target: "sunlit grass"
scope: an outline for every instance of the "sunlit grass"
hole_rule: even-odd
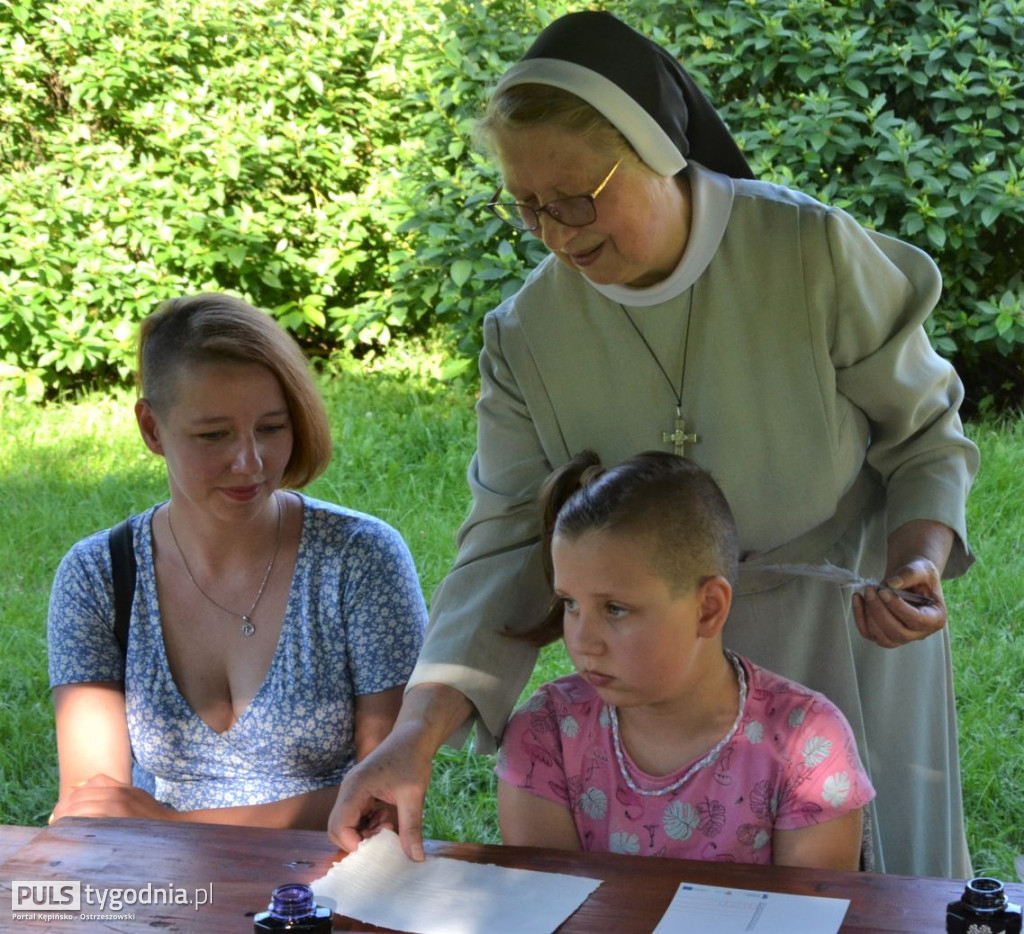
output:
[[[1012,857],[1024,853],[1024,736],[1024,417],[1001,424],[972,425],[971,434],[982,450],[982,467],[969,502],[970,535],[978,561],[966,576],[945,586],[950,610],[968,835],[976,872],[989,873],[1004,879],[1013,879]]]

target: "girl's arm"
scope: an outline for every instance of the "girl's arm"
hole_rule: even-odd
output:
[[[562,805],[518,788],[507,782],[499,780],[497,793],[498,811],[502,840],[505,845],[544,847],[576,851],[583,850],[570,811]]]
[[[862,840],[862,809],[857,809],[837,818],[802,828],[790,830],[775,830],[772,840],[774,865],[779,865],[855,871],[859,869]]]

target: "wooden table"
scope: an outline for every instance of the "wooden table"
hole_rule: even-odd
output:
[[[0,873],[0,930],[82,931],[102,927],[103,931],[250,932],[252,913],[265,909],[272,888],[288,881],[310,882],[324,874],[341,855],[322,833],[116,819],[65,819],[43,830],[0,828],[0,854],[6,854]],[[946,904],[962,894],[963,882],[870,874],[758,867],[603,854],[573,855],[557,851],[428,841],[427,853],[471,861],[600,878],[604,882],[559,930],[560,934],[642,934],[653,931],[681,882],[844,898],[851,900],[841,934],[878,934],[882,932],[943,933]],[[16,881],[78,881],[98,889],[170,886],[187,893],[212,888],[212,903],[198,908],[183,904],[141,905],[123,908],[120,917],[84,926],[81,918],[12,921],[12,881]],[[374,931],[379,929],[334,915],[335,931]],[[1024,901],[1024,885],[1007,885],[1013,902]]]
[[[42,832],[40,827],[7,826],[0,825],[0,864],[4,864],[8,859],[25,846],[37,835]]]

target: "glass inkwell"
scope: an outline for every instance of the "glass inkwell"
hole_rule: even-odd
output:
[[[290,934],[328,934],[332,931],[331,910],[317,905],[311,888],[307,885],[299,883],[291,883],[274,888],[268,910],[260,912],[254,916],[254,934],[266,932],[290,932]]]
[[[960,900],[947,905],[946,934],[1022,934],[1022,907],[1009,902],[1002,881],[989,877],[978,877],[969,881]]]

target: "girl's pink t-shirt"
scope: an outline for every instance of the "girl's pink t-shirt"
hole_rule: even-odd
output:
[[[674,792],[653,796],[638,794],[626,785],[614,750],[609,710],[592,687],[576,674],[543,685],[512,717],[504,735],[495,770],[501,780],[562,805],[571,811],[583,849],[643,855],[767,864],[772,863],[772,833],[822,823],[863,807],[876,795],[859,758],[852,732],[844,716],[826,697],[740,659],[747,674],[748,695],[738,730],[717,756]],[[670,776],[652,777],[639,770],[623,749],[624,763],[636,788],[652,792],[669,787],[689,770],[691,762]]]

